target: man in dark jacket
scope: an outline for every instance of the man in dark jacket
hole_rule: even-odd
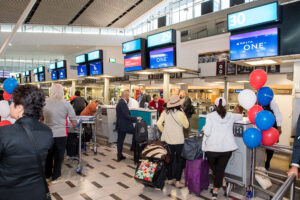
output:
[[[145,103],[147,102],[148,104],[151,100],[151,96],[145,93],[145,89],[146,88],[142,87],[140,89],[140,96],[138,100],[139,104],[140,109],[141,108],[145,108]]]
[[[190,119],[193,113],[193,108],[191,99],[187,96],[185,91],[183,90],[181,90],[179,95],[181,99],[185,99],[185,100],[182,106],[183,110],[185,113],[187,118]]]
[[[288,176],[295,174],[298,180],[299,167],[300,165],[300,115],[298,118],[296,134],[294,141],[293,154],[292,156],[291,167],[288,173]]]
[[[129,101],[129,92],[125,90],[122,94],[122,97],[117,105],[116,109],[117,121],[116,123],[117,127],[118,134],[117,145],[117,149],[118,153],[117,156],[117,160],[120,161],[127,158],[122,155],[123,144],[126,136],[126,133],[129,133],[134,134],[134,130],[133,123],[134,123],[142,119],[139,117],[135,117],[131,116],[129,109],[127,105]]]
[[[80,94],[81,96],[80,91],[76,91],[75,94],[76,97],[71,101],[71,105],[72,104],[74,109],[77,116],[79,116],[81,113],[85,108],[88,104],[86,100],[82,97],[81,98]]]

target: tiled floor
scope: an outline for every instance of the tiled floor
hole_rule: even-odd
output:
[[[136,182],[133,178],[135,170],[135,166],[133,163],[131,156],[127,156],[127,159],[121,162],[116,162],[116,151],[114,148],[104,147],[98,147],[98,152],[97,156],[92,153],[83,156],[83,167],[82,174],[80,175],[76,173],[77,161],[66,159],[63,165],[62,173],[63,177],[61,181],[55,184],[50,184],[50,190],[55,200],[128,200],[126,199],[135,200],[149,200],[153,199],[166,200],[182,200],[186,199],[190,200],[197,199],[208,199],[206,198],[201,198],[189,193],[187,188],[181,189],[177,189],[172,186],[166,185],[162,191],[157,189],[150,188]]]

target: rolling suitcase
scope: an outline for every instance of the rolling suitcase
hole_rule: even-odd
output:
[[[204,190],[208,189],[209,185],[209,165],[207,160],[202,158],[194,160],[187,160],[186,162],[186,166],[184,172],[185,184],[188,189],[190,193],[194,193],[199,196],[202,190]]]
[[[144,142],[148,140],[148,126],[146,122],[142,120],[143,121],[138,121],[135,126],[135,133],[134,138],[135,142],[140,143]]]

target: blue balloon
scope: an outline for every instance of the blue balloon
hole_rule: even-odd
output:
[[[250,128],[246,130],[243,135],[243,140],[247,147],[251,148],[251,149],[255,148],[261,144],[262,140],[262,135],[261,131],[257,130],[259,129],[254,128]]]
[[[255,123],[258,128],[263,131],[270,129],[274,125],[275,121],[275,117],[274,117],[273,113],[272,113],[269,111],[263,110],[265,111],[261,111],[256,115],[255,119]]]
[[[12,94],[13,92],[13,91],[17,85],[19,85],[18,81],[15,79],[13,78],[9,78],[5,80],[3,84],[3,87],[5,91],[9,94]]]
[[[265,106],[269,104],[272,100],[274,96],[274,94],[271,88],[267,87],[262,87],[262,88],[258,90],[257,96],[258,102],[261,104],[259,105]]]

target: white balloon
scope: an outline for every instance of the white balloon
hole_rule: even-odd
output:
[[[246,89],[241,92],[240,92],[238,96],[238,100],[240,105],[247,110],[248,110],[255,105],[255,104],[257,100],[257,99],[256,95],[252,90]]]

